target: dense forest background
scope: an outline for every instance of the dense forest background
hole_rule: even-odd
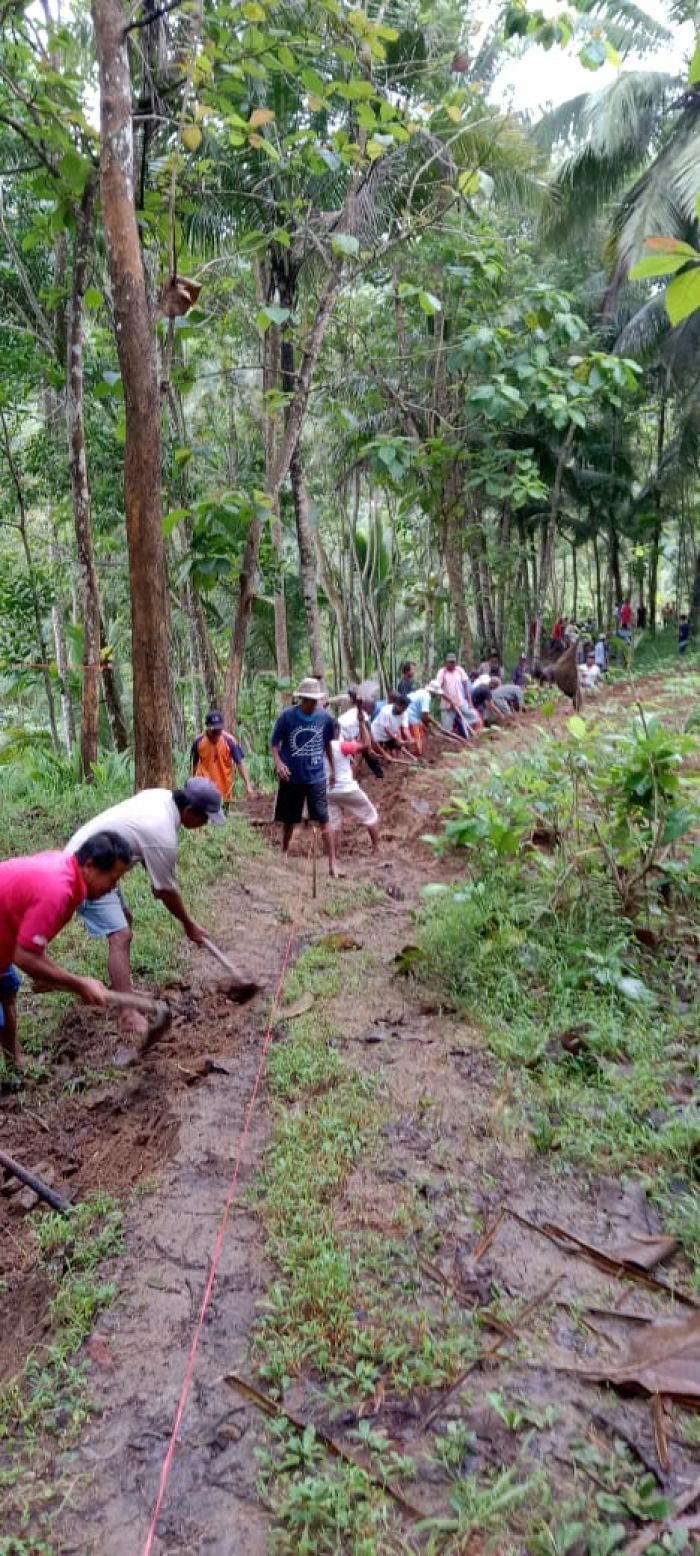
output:
[[[93,11],[42,5],[3,4],[0,52],[0,758],[9,780],[30,761],[45,776],[134,768],[137,783],[171,781],[174,760],[213,704],[261,755],[274,712],[296,676],[311,670],[337,689],[371,674],[388,688],[406,656],[426,670],[453,644],[470,664],[491,646],[542,655],[556,613],[611,628],[615,606],[628,596],[647,611],[646,639],[661,633],[661,606],[690,612],[692,638],[700,629],[700,534],[698,530],[700,58],[689,58],[675,77],[655,69],[655,54],[694,13],[682,0],[664,26],[626,0],[587,0],[551,18],[516,1],[497,11],[398,0],[356,9],[333,0],[307,4],[186,0],[124,7],[120,0],[94,0]],[[590,92],[530,119],[506,105],[498,74],[514,54],[555,72],[565,49],[590,69]],[[607,62],[612,79],[598,87],[595,70]]]

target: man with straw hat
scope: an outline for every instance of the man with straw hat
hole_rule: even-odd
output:
[[[329,875],[337,876],[333,833],[330,823],[325,764],[327,760],[331,786],[335,787],[335,770],[332,744],[334,737],[334,720],[321,706],[324,696],[320,682],[311,676],[302,680],[295,694],[297,704],[281,712],[273,730],[271,740],[272,755],[279,782],[274,819],[282,824],[282,853],[287,857],[295,826],[301,822],[306,802],[309,821],[319,825],[323,847],[329,862]]]

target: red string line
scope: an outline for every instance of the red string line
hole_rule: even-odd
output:
[[[142,1556],[151,1556],[166,1490],[175,1455],[178,1437],[194,1376],[195,1366],[207,1313],[223,1248],[229,1215],[233,1204],[249,1131],[263,1076],[275,1019],[300,915],[299,910],[291,927],[279,973],[256,1074],[246,1111],[232,1175],[225,1200],[222,1218],[211,1258],[208,1276],[199,1310],[173,1426],[162,1467],[157,1495]]]

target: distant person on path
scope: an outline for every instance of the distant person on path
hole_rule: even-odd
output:
[[[397,686],[397,691],[401,694],[410,697],[416,687],[417,667],[414,661],[406,661],[402,667],[402,673]]]
[[[455,652],[449,652],[446,656],[444,664],[435,676],[435,683],[440,688],[441,702],[441,722],[444,730],[466,739],[481,728],[482,722],[473,705],[470,679],[466,671],[458,664]]]
[[[637,610],[636,625],[638,630],[641,631],[645,630],[647,625],[647,607],[642,603],[640,603]]]
[[[529,684],[531,678],[527,654],[524,652],[520,654],[519,659],[513,671],[512,678],[512,684],[518,687],[524,688]]]
[[[598,688],[602,674],[595,658],[595,652],[592,648],[587,654],[584,663],[580,665],[578,671],[580,688],[586,691],[595,692]]]
[[[47,945],[59,934],[83,903],[106,899],[132,863],[131,850],[122,835],[96,827],[73,856],[55,850],[0,862],[0,1049],[7,1063],[18,1067],[23,1061],[17,1030],[16,999],[21,980],[15,968],[19,968],[44,989],[74,993],[86,1004],[105,1006],[107,991],[101,980],[73,974],[48,958]]]
[[[631,643],[633,614],[630,600],[628,596],[621,606],[619,612],[619,631],[624,641]]]
[[[550,639],[550,651],[559,653],[563,651],[564,645],[564,638],[567,624],[567,620],[564,615],[560,615],[554,622]]]
[[[74,855],[95,831],[114,830],[127,840],[134,862],[144,864],[153,893],[182,925],[186,935],[194,944],[201,944],[207,932],[190,917],[176,884],[177,863],[181,829],[198,830],[210,822],[215,825],[226,824],[220,792],[208,778],[193,777],[180,789],[155,788],[143,790],[100,814],[78,830],[66,844],[66,854]],[[90,936],[108,939],[108,966],[110,982],[116,991],[126,993],[131,990],[130,950],[132,939],[132,916],[120,892],[117,888],[103,896],[99,902],[86,901],[79,910]],[[137,1035],[145,1035],[148,1024],[146,1016],[132,1010],[122,1012],[123,1029]]]
[[[661,611],[662,629],[666,631],[673,621],[673,608],[669,603],[665,603]]]
[[[308,677],[302,680],[296,693],[297,704],[284,710],[277,720],[271,736],[272,756],[279,781],[274,820],[282,824],[282,854],[287,858],[295,826],[301,822],[306,802],[309,821],[319,825],[323,847],[327,857],[330,876],[337,876],[333,831],[330,824],[326,772],[326,761],[332,787],[335,783],[335,770],[332,743],[335,737],[335,721],[321,706],[324,695],[320,682],[316,678]]]
[[[496,677],[501,681],[503,678],[503,670],[498,649],[494,648],[490,651],[488,658],[480,664],[477,672],[478,676],[487,675],[491,677]]]
[[[246,766],[244,751],[231,734],[225,731],[223,714],[217,710],[210,710],[206,716],[205,731],[194,739],[190,753],[192,775],[207,778],[215,784],[221,795],[225,806],[229,805],[234,797],[235,770],[238,769],[249,799],[255,795]]]
[[[678,650],[680,655],[684,655],[688,649],[690,637],[690,628],[689,619],[687,614],[682,614],[680,618],[678,630]]]
[[[599,634],[594,647],[594,661],[602,675],[607,671],[608,665],[608,655],[607,640],[604,633]]]
[[[375,806],[361,787],[354,773],[353,759],[369,747],[369,730],[362,724],[360,740],[347,740],[343,738],[339,722],[335,721],[331,749],[333,760],[333,770],[327,760],[329,820],[334,832],[340,832],[346,815],[366,827],[374,854],[379,850],[379,816]]]

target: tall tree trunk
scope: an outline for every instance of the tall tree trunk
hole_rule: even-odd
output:
[[[442,542],[444,559],[458,639],[455,651],[465,653],[469,658],[473,657],[473,638],[465,598],[464,570],[463,530],[460,522],[458,476],[456,468],[452,467],[447,474],[443,489],[443,513]]]
[[[533,644],[533,658],[535,665],[539,664],[541,655],[542,629],[547,590],[552,572],[557,524],[560,508],[564,474],[574,439],[575,427],[571,424],[558,456],[551,498],[549,514],[542,531],[542,542],[535,612],[535,632]]]
[[[354,655],[354,648],[344,598],[336,583],[318,528],[313,528],[313,540],[319,565],[319,570],[324,591],[333,610],[338,630],[338,638],[342,675],[348,685],[358,683],[360,679]]]
[[[15,462],[9,430],[3,409],[0,404],[0,428],[10,476],[15,489],[18,511],[18,520],[16,526],[19,532],[26,565],[35,626],[37,646],[41,665],[53,751],[55,755],[61,755],[61,743],[58,731],[55,702],[51,680],[48,650],[41,605],[27,524],[27,513],[19,471]]]
[[[655,498],[657,518],[652,532],[649,577],[648,623],[651,636],[656,637],[656,623],[658,599],[658,574],[660,545],[663,527],[662,470],[665,447],[667,396],[667,381],[663,381],[661,389],[657,427],[656,452],[656,489]]]
[[[311,518],[308,491],[306,484],[303,457],[299,443],[290,462],[290,475],[294,504],[302,588],[309,638],[312,674],[324,683],[325,673],[321,621],[318,599],[316,573],[316,554],[314,545],[313,522]]]
[[[270,473],[267,485],[267,495],[276,503],[283,482],[289,470],[292,455],[296,447],[306,411],[315,367],[341,284],[343,262],[335,261],[325,283],[313,322],[307,338],[293,399],[290,406],[274,469]],[[231,642],[226,678],[225,709],[227,719],[234,723],[242,678],[245,650],[252,608],[256,590],[256,578],[262,528],[257,512],[249,526],[239,580],[239,588],[235,622]]]
[[[495,642],[502,658],[504,649],[506,610],[506,599],[512,528],[512,507],[509,497],[503,501],[499,531],[499,568],[496,595],[495,624]]]
[[[124,479],[131,604],[134,726],[137,787],[170,786],[173,777],[170,695],[170,616],[162,522],[161,481],[161,414],[154,346],[154,336],[134,202],[134,168],[132,126],[132,89],[127,48],[127,12],[120,0],[94,0],[93,9],[100,84],[102,206],[112,291],[116,338],[125,397],[126,431]]]
[[[115,749],[121,753],[127,751],[130,745],[129,734],[114,668],[110,659],[110,651],[104,622],[100,616],[99,636],[102,683],[106,708]]]
[[[80,747],[80,768],[82,777],[89,781],[99,752],[100,644],[100,601],[92,532],[91,498],[89,484],[84,419],[84,303],[90,255],[93,243],[97,184],[96,175],[90,174],[85,188],[77,217],[72,285],[68,323],[66,416],[74,527],[82,597],[83,657],[82,709]]]
[[[278,681],[283,689],[282,698],[283,706],[291,702],[291,679],[284,580],[284,556],[283,535],[280,514],[280,486],[275,487],[274,477],[280,442],[280,413],[276,399],[283,385],[281,353],[282,345],[279,326],[272,324],[266,333],[264,344],[263,395],[265,432],[266,490],[272,489],[272,504],[270,512],[270,533],[277,564],[277,574],[273,603],[277,673]]]
[[[573,586],[572,617],[575,623],[578,619],[578,559],[576,541],[572,540],[572,566]]]
[[[594,531],[592,539],[593,552],[595,571],[595,586],[596,618],[599,629],[602,629],[604,622],[604,606],[603,599],[600,557],[597,534]]]
[[[700,633],[700,547],[696,555],[692,589],[690,603],[689,623],[690,629],[690,638],[696,639]]]
[[[611,580],[614,590],[616,604],[622,604],[624,597],[621,572],[621,566],[619,536],[615,520],[612,513],[609,518],[609,556]]]
[[[76,740],[76,732],[73,705],[70,687],[70,671],[66,643],[63,611],[61,602],[57,596],[52,607],[52,622],[57,665],[59,678],[59,685],[66,751],[71,760]],[[60,570],[60,551],[55,522],[51,520],[50,556],[55,577],[58,578]]]

